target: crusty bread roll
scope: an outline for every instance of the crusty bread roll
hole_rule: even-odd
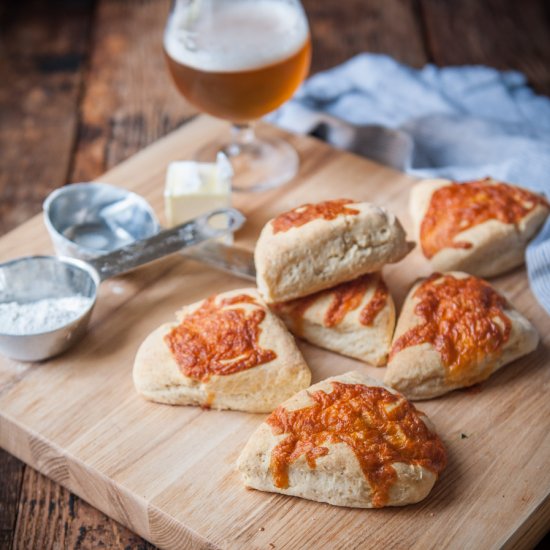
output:
[[[278,407],[259,427],[251,437],[240,455],[237,465],[246,486],[260,490],[292,495],[335,505],[365,508],[403,505],[420,501],[426,497],[446,464],[446,451],[427,418],[400,394],[366,375],[356,372],[350,372],[343,375],[329,378],[300,392]]]
[[[280,302],[302,297],[356,278],[363,274],[378,271],[384,264],[398,261],[408,253],[413,245],[407,242],[405,232],[394,215],[381,208],[367,202],[357,203],[346,198],[314,204],[307,204],[282,214],[268,222],[262,230],[255,249],[255,260],[258,289],[267,302]]]
[[[308,296],[272,305],[272,309],[278,314],[292,333],[317,346],[379,366],[385,365],[395,325],[395,308],[393,300],[381,275],[378,271]]]
[[[200,405],[218,409],[231,409],[252,412],[270,412],[283,400],[309,385],[311,378],[310,371],[292,337],[283,324],[268,308],[255,289],[239,289],[214,296],[183,308],[178,314],[179,323],[164,324],[151,333],[141,345],[136,355],[133,372],[136,390],[146,398],[157,402],[182,405]]]
[[[458,184],[445,179],[425,180],[413,186],[410,196],[410,210],[414,223],[416,235],[425,256],[430,259],[435,271],[459,270],[483,277],[495,276],[523,263],[526,244],[535,234],[550,212],[550,206],[541,196],[521,188],[487,178],[482,180]]]
[[[407,297],[397,323],[384,382],[403,393],[410,399],[429,399],[459,388],[473,385],[486,379],[494,372],[506,364],[534,350],[538,343],[538,335],[534,327],[485,281],[464,273],[453,272],[445,274],[436,274],[414,285]]]

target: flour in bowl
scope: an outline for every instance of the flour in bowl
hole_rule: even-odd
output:
[[[87,311],[92,304],[92,299],[81,295],[76,296],[44,299],[28,303],[10,302],[0,303],[0,333],[12,335],[24,335],[48,332],[59,328],[71,322]]]

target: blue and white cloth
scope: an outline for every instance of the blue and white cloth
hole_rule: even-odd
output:
[[[291,101],[270,117],[272,122],[292,131],[300,131],[300,122],[296,117],[297,106],[330,114],[356,125],[380,125],[405,132],[413,141],[413,150],[405,166],[406,172],[419,177],[444,177],[460,181],[488,176],[525,186],[550,197],[550,98],[537,95],[527,86],[525,75],[516,71],[499,71],[485,66],[439,67],[430,64],[419,70],[400,64],[387,55],[361,54],[341,65],[309,78]],[[526,258],[527,268],[532,291],[550,315],[550,219],[528,247]]]

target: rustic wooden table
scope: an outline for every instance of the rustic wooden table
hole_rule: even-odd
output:
[[[163,25],[170,2],[166,0],[50,0],[23,0],[0,3],[0,236],[40,211],[43,200],[50,191],[69,182],[90,180],[188,120],[196,113],[175,91],[167,75],[160,48]],[[417,68],[430,61],[439,65],[480,64],[523,71],[536,91],[550,95],[550,11],[546,0],[484,0],[309,0],[304,1],[312,29],[314,46],[313,73],[328,68],[362,51],[387,53]],[[4,451],[0,450],[0,548],[152,548],[151,545]]]

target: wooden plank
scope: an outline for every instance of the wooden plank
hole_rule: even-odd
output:
[[[327,546],[352,548],[379,546],[419,548],[500,547],[507,544],[530,546],[550,523],[547,501],[550,490],[550,473],[546,463],[550,448],[548,388],[550,384],[548,319],[528,290],[524,269],[496,279],[495,283],[538,328],[544,341],[537,351],[498,372],[476,392],[457,392],[420,406],[433,419],[449,450],[450,465],[427,500],[411,507],[370,511],[352,510],[244,489],[233,466],[238,453],[263,416],[234,412],[205,411],[191,407],[171,407],[145,402],[134,393],[131,378],[132,359],[141,339],[158,324],[172,317],[175,307],[210,293],[243,286],[243,282],[174,257],[104,284],[89,334],[77,349],[39,366],[24,367],[7,359],[0,362],[0,445],[161,547],[178,548],[187,546],[232,548],[294,548]],[[292,137],[304,161],[300,178],[285,188],[265,194],[235,197],[235,204],[247,213],[248,223],[238,236],[240,244],[251,247],[264,220],[281,210],[308,200],[334,197],[334,182],[338,181],[338,193],[389,205],[411,230],[406,210],[407,190],[413,179],[381,166],[332,150],[312,140]],[[161,210],[165,163],[181,154],[188,155],[221,130],[221,122],[200,118],[104,175],[108,182],[127,184]],[[49,248],[48,239],[39,219],[34,219],[0,240],[0,257]],[[315,380],[356,367],[380,378],[382,371],[301,343]],[[387,283],[399,304],[413,279],[431,271],[417,250],[398,265],[386,268]]]
[[[24,464],[13,456],[0,449],[0,478],[2,482],[0,485],[0,548],[10,548],[12,543],[13,533],[16,521],[18,503],[21,490],[21,485],[23,474]]]
[[[309,19],[313,42],[312,73],[324,70],[348,60],[353,55],[365,52],[390,54],[399,61],[419,68],[427,62],[427,55],[421,32],[421,23],[414,8],[414,3],[400,0],[347,0],[343,2],[332,1],[304,0],[303,4]]]
[[[30,468],[26,468],[18,518],[15,534],[14,548],[69,548],[74,549],[97,548],[130,548],[138,550],[148,550],[154,547],[86,503],[55,482]]]
[[[458,2],[442,2],[438,0],[420,0],[429,51],[432,58],[438,65],[483,64],[500,69],[513,69],[523,71],[527,76],[531,85],[540,93],[550,95],[550,67],[549,63],[550,41],[550,14],[547,3],[537,0],[525,0],[521,2],[511,2],[504,0],[462,0]]]
[[[81,82],[81,75],[87,50],[92,1],[83,0],[78,3],[63,1],[45,3],[37,0],[23,4],[18,2],[6,3],[1,13],[2,45],[0,49],[0,74],[2,82],[0,89],[0,148],[2,152],[2,166],[0,172],[0,235],[38,212],[46,195],[66,182],[77,123],[77,108]]]
[[[93,40],[88,72],[85,77],[85,90],[81,106],[79,136],[69,181],[89,181],[180,125],[196,113],[195,109],[177,92],[170,79],[162,54],[162,32],[171,1],[167,0],[139,2],[128,0],[113,2],[103,0],[98,2],[94,25]]]

